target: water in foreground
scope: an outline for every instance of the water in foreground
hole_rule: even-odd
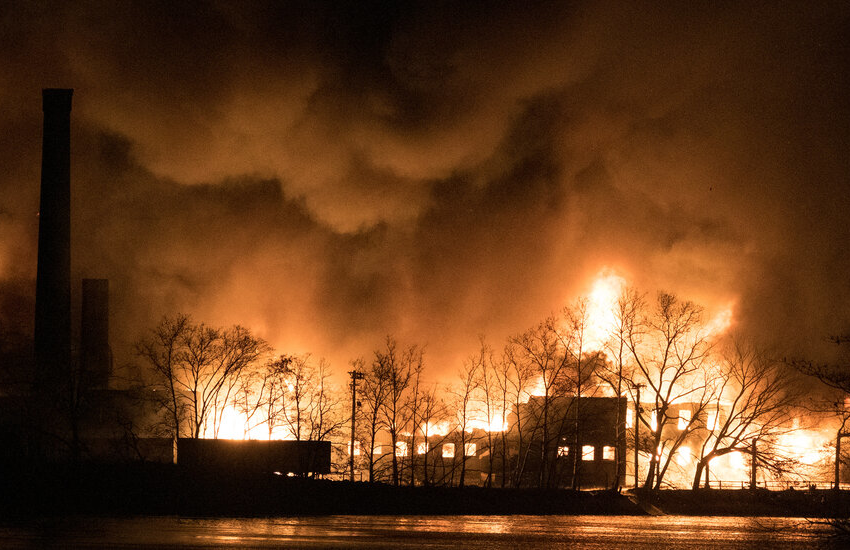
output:
[[[16,525],[0,525],[0,546],[7,548],[222,548],[425,548],[482,549],[584,548],[643,549],[673,548],[686,549],[709,548],[841,548],[841,542],[830,539],[830,529],[796,518],[753,518],[664,516],[660,517],[590,516],[517,516],[347,516],[247,519],[152,517],[113,519],[87,517],[32,520]]]

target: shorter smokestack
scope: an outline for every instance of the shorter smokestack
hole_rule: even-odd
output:
[[[107,389],[112,369],[112,356],[109,344],[109,290],[108,279],[82,279],[81,344],[80,355],[83,379],[89,388]]]

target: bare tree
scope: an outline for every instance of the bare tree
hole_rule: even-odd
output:
[[[235,326],[228,329],[220,330],[221,336],[221,351],[224,357],[221,362],[228,373],[223,379],[221,384],[213,399],[213,406],[212,410],[214,438],[218,438],[223,416],[228,405],[232,405],[236,393],[242,382],[243,374],[251,371],[258,359],[271,351],[270,347],[263,341],[254,338],[246,328],[239,326]]]
[[[501,468],[500,485],[503,489],[507,484],[509,456],[508,447],[508,422],[509,408],[514,401],[511,395],[512,376],[512,363],[508,358],[507,354],[503,353],[499,360],[492,362],[493,378],[496,391],[494,401],[499,409],[499,420],[501,424],[499,453]]]
[[[453,406],[456,411],[456,433],[459,438],[460,448],[455,453],[455,461],[457,461],[457,455],[460,454],[460,471],[458,485],[462,489],[465,483],[467,460],[467,445],[472,444],[471,409],[481,359],[474,356],[464,362],[458,374],[459,384],[453,392],[454,396]]]
[[[520,359],[523,357],[522,348],[513,342],[509,342],[504,348],[497,378],[503,403],[510,406],[514,412],[512,425],[509,430],[516,442],[515,448],[516,461],[511,470],[511,487],[520,487],[527,453],[523,453],[528,408],[521,407],[528,398],[534,378],[534,370],[531,364]],[[511,454],[508,448],[508,432],[504,431],[502,435],[505,459],[509,461]],[[505,475],[503,467],[503,480]]]
[[[382,411],[388,391],[388,372],[383,368],[382,363],[376,360],[371,365],[365,375],[360,393],[363,400],[362,414],[365,418],[366,432],[366,440],[365,451],[368,465],[369,481],[374,483],[376,466],[375,453],[378,434],[384,428]],[[355,369],[358,364],[362,366],[363,362],[361,358],[355,362]]]
[[[635,325],[638,320],[639,309],[642,305],[642,298],[635,288],[626,288],[621,293],[614,308],[614,318],[609,330],[606,346],[610,361],[602,361],[596,374],[603,381],[609,385],[617,398],[622,397],[629,387],[629,382],[635,379],[633,365],[628,360],[627,336],[636,332]],[[615,459],[618,474],[614,476],[612,490],[618,491],[620,480],[619,472],[625,470],[625,457],[621,451],[619,442],[625,438],[626,434],[620,431],[625,422],[620,416],[620,408],[618,405],[615,419],[616,431]],[[639,473],[635,472],[636,478]]]
[[[331,374],[328,363],[324,359],[320,359],[315,367],[312,388],[311,398],[307,408],[308,428],[307,440],[324,441],[329,437],[338,433],[346,421],[346,416],[343,412],[343,400],[340,394],[334,390],[330,383]]]
[[[270,392],[274,387],[272,378],[267,374],[267,364],[260,367],[245,368],[237,379],[237,386],[232,398],[232,402],[234,409],[241,413],[244,419],[243,435],[247,436],[256,427],[268,421],[264,412],[268,410],[270,399]],[[260,420],[255,420],[256,416]]]
[[[315,362],[309,354],[289,358],[287,368],[280,373],[283,377],[281,412],[282,421],[296,441],[309,440],[317,441],[322,440],[335,431],[344,423],[344,414],[334,414],[335,408],[341,412],[342,406],[339,396],[334,395],[328,384],[330,373],[327,364],[323,358]]]
[[[564,350],[564,355],[568,362],[559,388],[562,394],[572,394],[574,398],[570,405],[573,422],[572,428],[573,442],[571,487],[574,491],[580,487],[581,466],[582,432],[581,399],[586,396],[592,397],[597,387],[596,376],[600,364],[604,362],[602,354],[598,351],[592,352],[588,349],[586,332],[589,323],[588,312],[588,299],[580,298],[570,307],[565,308],[563,312],[563,329],[556,330]],[[562,424],[558,431],[558,439],[564,433],[563,422],[567,417],[566,413],[562,418]],[[555,475],[553,470],[550,479]]]
[[[784,462],[772,453],[767,443],[787,431],[786,427],[791,420],[791,410],[799,396],[790,372],[782,365],[739,337],[730,339],[721,358],[712,409],[718,411],[723,410],[724,417],[717,416],[711,424],[701,423],[694,426],[695,432],[703,432],[704,439],[700,451],[694,477],[693,488],[699,488],[702,473],[712,459],[735,451],[750,455],[760,441],[764,444],[750,459],[776,469]]]
[[[670,407],[677,403],[693,403],[694,411],[691,422],[703,411],[711,396],[706,370],[711,343],[702,321],[702,308],[689,301],[681,301],[671,294],[659,293],[655,302],[651,308],[646,307],[639,295],[633,297],[637,302],[633,307],[639,313],[637,321],[630,327],[624,339],[635,368],[635,383],[645,383],[648,395],[654,400],[654,408],[649,419],[642,415],[639,420],[649,430],[651,443],[649,467],[644,487],[648,489],[659,489],[665,473],[675,452],[685,439],[680,432],[671,438],[665,429],[670,422],[679,418],[669,415]]]
[[[386,393],[380,407],[384,426],[390,436],[392,448],[392,481],[395,486],[399,484],[400,465],[399,460],[402,449],[399,445],[401,433],[405,430],[407,424],[405,401],[414,370],[421,367],[423,359],[422,351],[415,345],[399,353],[395,339],[387,337],[385,350],[379,350],[375,352],[375,359],[376,367],[380,372],[386,384]]]
[[[410,434],[409,438],[410,460],[409,485],[414,487],[416,470],[417,442],[416,436],[419,426],[422,421],[422,411],[420,410],[422,403],[421,387],[423,364],[421,360],[411,367],[411,385],[406,405],[407,416],[409,416]],[[427,435],[425,439],[426,449],[428,444]]]
[[[176,384],[176,374],[182,367],[186,353],[182,346],[184,335],[191,323],[191,319],[188,315],[178,314],[173,317],[164,317],[156,327],[151,330],[147,338],[140,340],[135,346],[136,354],[148,361],[152,367],[155,376],[154,389],[161,396],[160,403],[167,412],[170,423],[169,427],[174,441],[174,459],[176,463],[176,441],[180,437],[181,419],[183,415],[183,397]]]
[[[435,453],[438,453],[443,441],[436,445],[431,445],[432,438],[436,435],[434,426],[446,420],[448,412],[444,402],[438,395],[436,384],[425,385],[421,388],[419,401],[421,429],[425,444],[425,450],[422,463],[422,484],[428,487],[433,481],[435,472],[431,471],[436,465],[436,461],[429,462],[429,457]]]
[[[163,397],[159,400],[169,419],[169,426],[174,442],[174,458],[176,462],[177,442],[185,426],[186,435],[195,439],[209,432],[216,436],[223,409],[229,401],[230,393],[236,385],[239,373],[269,350],[264,341],[255,337],[246,329],[236,326],[229,329],[213,328],[193,323],[188,315],[179,314],[173,317],[164,317],[148,336],[139,341],[135,347],[137,354],[147,360],[153,368],[155,390]]]
[[[850,395],[850,345],[850,333],[828,337],[828,341],[835,345],[841,357],[835,362],[823,362],[800,359],[794,359],[787,362],[805,374],[814,377],[827,386],[836,390],[846,395]]]
[[[494,439],[493,428],[496,421],[500,416],[504,421],[504,410],[500,413],[498,409],[499,391],[497,368],[494,361],[492,348],[486,342],[483,336],[479,337],[479,352],[475,359],[478,364],[476,385],[483,410],[486,427],[488,467],[485,483],[485,487],[491,487],[496,453],[494,446]]]
[[[823,384],[836,392],[832,399],[826,400],[818,408],[838,417],[839,424],[836,434],[836,448],[834,482],[834,489],[840,490],[841,443],[842,439],[850,437],[847,427],[850,422],[850,360],[850,332],[828,337],[829,342],[835,345],[834,350],[837,356],[830,361],[814,361],[802,359],[793,359],[786,362],[804,374],[815,378]],[[842,518],[839,522],[845,529],[850,530],[850,519]]]
[[[268,347],[265,342],[251,335],[247,329],[237,326],[226,330],[209,327],[202,323],[197,325],[189,325],[181,338],[181,344],[185,351],[185,359],[174,373],[175,384],[181,388],[188,401],[189,422],[192,438],[201,437],[210,428],[215,436],[222,406],[228,401],[222,394],[230,388],[234,379],[240,371],[267,351]]]
[[[564,331],[560,326],[560,320],[554,317],[549,318],[511,340],[514,347],[514,359],[527,365],[539,379],[538,391],[542,391],[537,406],[528,408],[534,410],[534,424],[529,435],[526,455],[531,452],[533,446],[538,446],[539,467],[537,484],[539,488],[548,487],[551,481],[552,461],[556,460],[557,446],[552,444],[561,437],[561,429],[553,430],[556,418],[567,414],[568,410],[554,410],[553,406],[557,396],[568,384],[567,373],[573,359],[567,349],[573,346],[571,339],[575,336],[571,331]],[[521,469],[523,469],[526,457],[523,457]],[[541,437],[536,437],[539,430]]]
[[[272,439],[275,428],[284,423],[285,411],[288,404],[287,393],[289,389],[287,379],[291,371],[293,356],[282,355],[265,362],[261,372],[261,377],[266,389],[265,399],[261,399],[261,403],[264,413],[264,422],[267,428],[268,440]]]

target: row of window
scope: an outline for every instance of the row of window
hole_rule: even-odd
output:
[[[595,459],[596,449],[593,445],[585,445],[581,447],[582,451],[581,456],[583,461],[592,461]],[[604,461],[611,461],[615,460],[615,448],[612,446],[602,446],[602,455],[601,459]],[[567,457],[570,453],[570,446],[558,446],[558,457]]]
[[[692,416],[692,411],[683,409],[679,411],[678,417],[677,428],[680,430],[686,430],[691,422]],[[709,412],[707,418],[706,427],[711,430],[715,429],[717,424],[717,416],[716,412]],[[626,424],[626,428],[632,428],[634,425],[634,412],[632,408],[627,409]],[[656,414],[650,414],[650,426],[652,430],[656,430],[658,425]]]
[[[409,455],[408,443],[404,441],[397,441],[394,454],[398,457],[405,457]],[[455,443],[443,443],[441,454],[443,458],[454,458],[455,454]],[[466,457],[476,456],[478,446],[474,443],[465,443],[464,448]],[[422,442],[417,445],[417,455],[423,455],[431,450],[428,442]],[[387,447],[391,446],[376,445],[373,450],[373,454],[380,455],[384,453]],[[360,441],[354,441],[354,456],[360,456],[361,452]],[[350,453],[351,447],[350,442],[348,445],[348,452]]]
[[[591,445],[584,445],[582,448],[582,461],[593,461],[595,458],[596,448]],[[442,458],[455,458],[455,443],[444,443],[442,446]],[[615,450],[613,446],[603,446],[601,459],[604,461],[613,461],[615,458]],[[403,441],[398,441],[396,444],[395,453],[397,457],[404,457],[408,456],[408,443]],[[478,446],[474,443],[466,443],[464,447],[466,457],[476,456]],[[422,442],[417,445],[417,455],[423,455],[431,450],[427,442]],[[569,455],[570,446],[559,446],[557,453],[559,457],[565,457]],[[386,446],[376,445],[372,453],[378,455],[382,455]],[[355,441],[354,455],[358,457],[361,453],[359,441]],[[348,446],[350,453],[350,443]]]

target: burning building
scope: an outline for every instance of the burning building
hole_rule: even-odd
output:
[[[111,387],[112,357],[109,342],[109,282],[104,279],[83,279],[79,354],[73,355],[71,342],[70,207],[70,132],[71,90],[43,90],[44,127],[35,326],[36,367],[32,394],[40,404],[40,428],[71,442],[72,452],[91,457],[114,457],[171,460],[172,438],[143,437],[133,424],[139,417],[156,417],[154,389],[140,387],[122,391]],[[385,471],[389,464],[398,465],[409,483],[479,484],[590,488],[625,484],[627,458],[626,444],[629,416],[624,397],[531,396],[512,411],[507,424],[503,414],[496,427],[490,409],[483,416],[488,419],[484,426],[465,422],[445,430],[431,430],[408,425],[399,441],[382,442],[368,452],[372,464]],[[664,441],[681,438],[673,463],[685,472],[693,468],[698,446],[703,442],[692,421],[697,419],[703,433],[721,417],[722,411],[708,412],[667,400]],[[599,346],[605,336],[605,320],[625,282],[609,275],[591,292],[589,339]],[[228,443],[183,443],[187,463],[205,461],[222,452],[215,460],[259,464],[261,453],[253,443],[232,449],[243,449],[244,455],[232,454]],[[214,415],[222,423],[228,406],[234,412],[236,431],[249,436],[246,422],[230,402]],[[644,461],[665,449],[645,448],[639,440],[636,445]],[[319,465],[303,471],[326,472],[324,457]],[[728,315],[723,323],[713,323],[712,333],[728,325]],[[278,426],[265,427],[269,439]]]
[[[386,433],[381,433],[370,458],[361,451],[363,444],[355,445],[354,452],[363,473],[371,462],[372,478],[390,482],[392,459],[394,455],[401,483],[427,484],[544,487],[606,488],[625,483],[626,467],[626,398],[560,396],[550,398],[545,404],[542,397],[531,396],[527,402],[521,404],[507,415],[507,423],[499,429],[475,427],[453,429],[447,426],[422,427],[415,436],[405,431],[393,446]]]
[[[627,404],[625,398],[559,396],[546,399],[541,396],[531,396],[527,403],[521,405],[512,418],[514,437],[526,442],[510,460],[519,462],[523,485],[540,485],[548,487],[601,488],[613,486],[615,481],[621,486],[625,481],[626,434],[625,425]]]

